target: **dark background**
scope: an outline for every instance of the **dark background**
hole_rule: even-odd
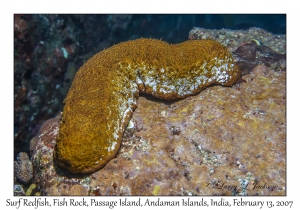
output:
[[[120,36],[116,35],[118,39],[123,40],[126,36],[126,39],[134,39],[142,36],[145,37],[151,37],[161,39],[170,42],[177,43],[185,41],[190,30],[194,27],[199,27],[209,29],[220,29],[224,28],[236,30],[237,29],[247,29],[251,27],[259,27],[275,34],[286,34],[286,15],[282,14],[273,15],[251,14],[247,15],[243,14],[238,15],[206,14],[193,15],[187,14],[189,15],[134,15],[128,27],[128,30],[124,31],[124,34],[119,34]]]

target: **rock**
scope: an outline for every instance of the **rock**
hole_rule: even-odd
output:
[[[24,184],[28,184],[31,182],[33,175],[33,167],[31,162],[27,153],[23,152],[20,152],[17,157],[17,161],[14,162],[15,171],[15,175],[18,182],[19,181]]]
[[[255,27],[252,27],[247,30],[237,30],[223,29],[219,30],[209,29],[194,27],[189,33],[189,39],[212,39],[217,41],[221,43],[225,46],[227,46],[227,49],[232,52],[236,51],[238,47],[244,43],[250,42],[258,45],[262,44],[270,48],[277,53],[282,54],[286,54],[286,35],[282,34],[273,34],[263,29]]]
[[[285,117],[286,107],[286,73],[265,69],[261,71],[256,71],[243,77],[244,82],[231,88],[218,86],[209,87],[200,93],[182,100],[172,101],[165,101],[147,96],[142,96],[138,99],[137,107],[125,132],[119,152],[104,168],[91,174],[81,175],[75,175],[57,166],[53,159],[53,151],[59,127],[60,116],[46,121],[31,143],[32,160],[34,165],[34,181],[42,195],[286,195],[286,121]],[[173,133],[174,128],[180,132]]]
[[[254,27],[247,30],[231,30],[227,29],[215,30],[206,29],[194,27],[189,34],[189,39],[212,39],[218,41],[228,48],[227,49],[233,53],[235,62],[237,63],[241,70],[243,75],[250,74],[254,67],[258,65],[263,64],[272,70],[279,71],[286,71],[286,35],[273,34],[262,29]]]

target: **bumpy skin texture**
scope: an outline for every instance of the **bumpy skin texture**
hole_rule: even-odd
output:
[[[101,168],[116,155],[119,149],[123,132],[133,111],[136,107],[136,101],[140,92],[150,94],[156,97],[168,100],[186,97],[197,93],[212,84],[219,84],[227,86],[232,86],[240,76],[240,70],[234,62],[231,54],[220,43],[210,40],[190,40],[180,44],[172,45],[162,41],[153,39],[139,39],[121,43],[100,52],[87,61],[78,71],[66,98],[56,146],[55,157],[59,164],[74,173],[86,173],[93,172]]]

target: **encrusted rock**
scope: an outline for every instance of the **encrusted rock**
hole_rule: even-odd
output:
[[[285,105],[286,101],[285,80],[285,72],[277,72],[267,69],[256,71],[242,78],[246,81],[232,88],[215,86],[208,88],[199,94],[185,99],[173,102],[166,102],[150,97],[141,96],[138,100],[138,107],[135,111],[131,120],[134,127],[126,130],[124,134],[120,150],[116,158],[112,159],[104,168],[94,173],[80,176],[72,174],[56,165],[53,161],[53,151],[58,131],[60,117],[47,121],[38,134],[33,153],[33,159],[36,167],[34,179],[43,195],[285,195],[286,175],[286,146],[285,142],[286,134]],[[175,136],[169,129],[174,126],[182,132]]]
[[[217,41],[221,43],[226,46],[229,51],[234,52],[242,43],[249,42],[255,43],[257,45],[263,44],[265,46],[269,47],[277,53],[282,54],[286,54],[286,35],[280,34],[273,34],[263,29],[254,27],[250,28],[247,30],[235,30],[225,29],[217,30],[194,27],[189,33],[189,39],[212,39]]]
[[[286,35],[275,35],[266,31],[262,29],[253,27],[247,30],[230,30],[226,29],[216,30],[212,30],[194,27],[189,34],[189,39],[200,39],[213,39],[218,41],[228,48],[227,49],[233,53],[235,62],[236,62],[241,70],[243,75],[249,74],[255,66],[263,64],[272,70],[279,71],[286,71]]]
[[[27,184],[31,182],[33,175],[33,167],[31,162],[27,153],[23,152],[20,152],[17,157],[17,161],[15,161],[15,175],[17,179],[17,181],[19,181],[22,183]]]

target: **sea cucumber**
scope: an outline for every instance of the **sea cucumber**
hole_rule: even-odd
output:
[[[54,155],[58,164],[74,173],[86,173],[93,172],[105,166],[107,162],[116,156],[120,146],[123,132],[135,108],[139,93],[151,94],[158,98],[169,100],[183,98],[198,93],[209,85],[216,84],[231,86],[237,81],[241,73],[230,52],[218,42],[211,40],[189,40],[179,44],[169,44],[160,40],[144,38],[117,44],[96,54],[85,63],[76,74],[71,87],[64,101],[65,104]]]

